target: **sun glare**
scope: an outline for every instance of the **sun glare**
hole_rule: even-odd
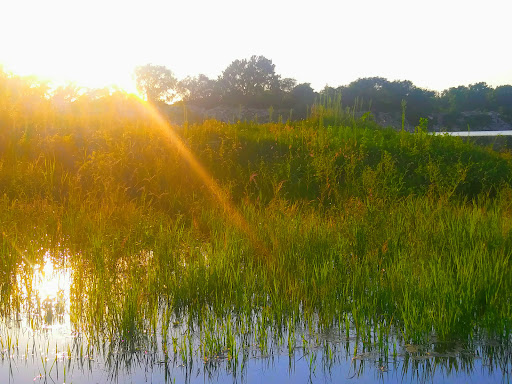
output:
[[[53,262],[49,254],[46,254],[44,258],[44,265],[34,265],[33,288],[41,299],[57,299],[62,293],[66,293],[69,298],[70,276],[69,271],[61,270],[54,267]]]
[[[0,66],[7,72],[17,76],[30,76],[47,83],[54,87],[64,86],[68,84],[73,84],[82,89],[101,89],[105,88],[118,89],[124,92],[141,96],[136,89],[135,81],[133,77],[133,71],[127,68],[126,71],[122,72],[107,68],[100,69],[84,65],[72,68],[65,68],[61,66],[41,63],[35,66],[29,62],[24,61],[15,63],[14,62],[0,62]]]
[[[269,252],[264,243],[259,240],[255,230],[232,203],[229,196],[220,186],[196,158],[190,150],[174,131],[167,121],[163,118],[158,110],[149,103],[145,102],[145,110],[150,113],[151,118],[156,125],[165,136],[167,140],[167,144],[179,152],[182,157],[190,166],[192,170],[202,181],[209,191],[213,199],[222,207],[225,219],[235,225],[239,230],[243,231],[258,252],[264,259],[263,261],[268,261]]]
[[[100,12],[92,6],[80,7],[73,3],[57,0],[48,2],[32,2],[28,4],[23,1],[8,2],[3,14],[10,15],[3,20],[0,31],[4,37],[0,54],[0,64],[7,71],[20,76],[35,76],[56,86],[72,83],[82,88],[95,88],[116,87],[129,93],[135,93],[136,89],[133,77],[133,70],[135,66],[131,57],[133,51],[129,49],[129,41],[119,42],[112,36],[111,23],[108,23],[110,15]],[[105,11],[110,6],[102,3],[100,8]]]
[[[31,266],[31,275],[27,279],[19,277],[18,283],[22,292],[27,298],[27,303],[28,307],[23,315],[24,321],[33,325],[40,325],[44,328],[48,328],[65,325],[69,326],[70,295],[71,279],[71,271],[67,269],[56,268],[48,250],[44,256],[42,264],[35,264]]]

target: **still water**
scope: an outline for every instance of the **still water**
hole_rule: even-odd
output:
[[[512,136],[512,131],[461,131],[459,132],[436,132],[433,134],[440,135],[444,135],[446,134],[452,136],[470,137],[491,136]]]
[[[234,354],[222,350],[208,357],[205,351],[205,344],[232,332],[222,324],[215,323],[209,336],[189,322],[174,318],[169,321],[167,331],[163,332],[162,322],[147,321],[132,331],[135,335],[126,336],[97,324],[89,328],[77,325],[80,314],[72,293],[78,281],[71,268],[58,264],[47,253],[41,264],[29,266],[25,263],[20,264],[11,301],[12,311],[0,318],[0,383],[173,383],[236,382],[259,383],[410,383],[507,383],[512,381],[512,350],[509,340],[480,340],[444,342],[433,339],[422,345],[402,344],[399,337],[391,337],[385,342],[378,341],[374,334],[366,337],[337,329],[318,331],[298,327],[285,330],[279,335],[265,334],[263,342],[255,332],[242,332],[233,339]],[[293,347],[289,341],[293,336]]]

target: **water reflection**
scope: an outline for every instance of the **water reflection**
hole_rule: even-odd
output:
[[[23,326],[31,329],[59,327],[65,326],[70,328],[70,317],[69,319],[70,305],[71,269],[62,267],[56,268],[54,261],[49,251],[46,251],[40,264],[35,264],[31,265],[24,261],[20,266],[17,276],[18,289],[20,293],[21,311],[17,315]]]
[[[251,316],[231,316],[220,318],[207,310],[201,314],[201,324],[197,315],[176,315],[163,299],[151,303],[142,287],[150,286],[154,260],[153,252],[149,250],[136,253],[133,260],[124,256],[99,269],[67,264],[71,256],[61,249],[59,256],[45,250],[36,264],[22,263],[17,268],[9,302],[13,305],[12,316],[0,317],[0,377],[8,382],[71,382],[75,383],[104,382],[227,382],[383,382],[465,382],[469,379],[480,382],[507,382],[512,378],[511,343],[509,339],[492,341],[484,337],[470,341],[444,342],[435,340],[423,345],[405,344],[398,334],[390,334],[386,343],[371,342],[372,337],[361,339],[352,329],[347,334],[344,323],[326,329],[302,322],[277,329],[270,324],[262,322],[262,312],[255,311]]]

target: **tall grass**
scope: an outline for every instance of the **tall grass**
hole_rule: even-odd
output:
[[[260,124],[251,121],[228,124],[211,120],[182,129],[170,125],[203,165],[248,224],[245,230],[231,220],[190,166],[172,146],[159,126],[138,102],[114,95],[95,103],[85,100],[69,103],[62,112],[48,103],[21,114],[5,112],[21,108],[15,99],[6,98],[0,116],[5,127],[0,135],[0,264],[0,310],[3,317],[19,310],[25,298],[15,283],[35,263],[42,263],[42,249],[54,249],[52,256],[58,265],[62,248],[68,249],[65,265],[73,269],[71,320],[100,344],[100,340],[129,340],[121,346],[134,351],[146,341],[142,329],[154,332],[161,323],[164,349],[186,361],[197,347],[206,360],[220,355],[244,359],[244,343],[256,343],[264,354],[270,343],[287,343],[291,355],[297,343],[296,329],[302,327],[311,335],[335,328],[386,348],[391,334],[405,342],[423,342],[433,337],[448,340],[488,336],[509,340],[511,327],[512,167],[510,154],[475,145],[456,137],[429,136],[419,128],[415,134],[379,128],[367,116],[358,120],[353,112],[341,109],[341,99],[327,100],[315,106],[308,121]],[[179,337],[175,329],[187,330],[186,337]]]

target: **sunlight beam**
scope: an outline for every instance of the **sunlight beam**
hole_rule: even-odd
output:
[[[269,252],[263,243],[258,239],[250,225],[238,210],[234,207],[226,193],[200,163],[193,154],[174,131],[168,122],[163,118],[158,110],[152,104],[142,101],[145,111],[149,112],[151,118],[157,125],[166,138],[168,144],[174,148],[190,166],[193,171],[202,181],[216,201],[223,208],[223,212],[226,219],[234,223],[236,227],[246,234],[254,248],[268,261]]]

